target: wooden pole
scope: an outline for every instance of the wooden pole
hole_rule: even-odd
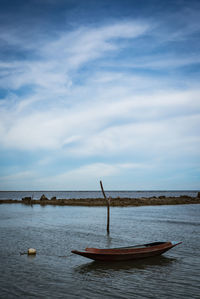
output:
[[[104,191],[102,181],[100,181],[100,184],[103,195],[107,203],[107,231],[108,235],[110,231],[109,227],[110,225],[110,198],[107,198],[107,197]]]

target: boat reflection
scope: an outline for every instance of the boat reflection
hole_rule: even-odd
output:
[[[134,260],[125,261],[111,262],[110,263],[95,261],[79,266],[74,269],[74,271],[81,273],[79,274],[84,274],[88,272],[104,272],[112,270],[113,271],[133,270],[135,269],[144,270],[149,268],[150,267],[163,267],[168,265],[174,262],[176,262],[176,258],[170,258],[162,256],[157,256],[159,257],[151,257],[146,259]]]

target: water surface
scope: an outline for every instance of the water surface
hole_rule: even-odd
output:
[[[200,237],[199,233],[200,223],[200,205],[154,206],[120,208],[118,207],[111,208],[111,231],[110,236],[106,236],[106,207],[100,207],[40,206],[41,205],[28,206],[19,204],[7,205],[3,203],[0,207],[0,261],[1,265],[0,298],[133,298],[199,298],[200,274]],[[172,249],[160,257],[135,261],[119,262],[110,264],[93,262],[80,256],[71,254],[71,249],[83,249],[88,246],[93,247],[108,247],[129,246],[148,242],[176,240],[184,243]],[[30,257],[19,254],[31,247],[37,248],[37,257]]]

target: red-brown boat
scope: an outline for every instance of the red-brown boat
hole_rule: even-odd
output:
[[[172,248],[182,243],[183,242],[153,242],[155,243],[150,243],[146,244],[133,246],[129,247],[113,248],[109,249],[87,248],[83,251],[79,251],[75,250],[71,251],[72,253],[83,256],[90,259],[100,261],[108,261],[106,262],[117,261],[129,260],[140,259],[160,255]]]

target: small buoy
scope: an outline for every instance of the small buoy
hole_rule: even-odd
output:
[[[29,248],[28,251],[28,255],[36,255],[36,249],[32,248]]]

